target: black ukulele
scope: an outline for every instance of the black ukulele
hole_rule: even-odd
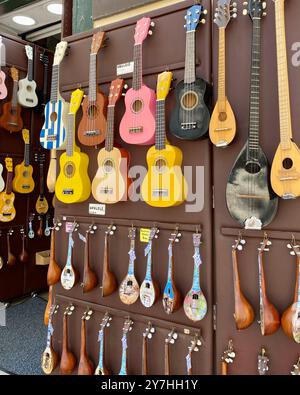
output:
[[[261,19],[264,14],[265,3],[260,0],[250,0],[248,4],[247,14],[249,14],[253,24],[252,50],[251,71],[250,102],[249,127],[248,140],[239,155],[230,173],[227,185],[226,194],[227,207],[232,217],[247,229],[260,229],[270,223],[276,215],[278,203],[278,200],[271,188],[269,178],[269,166],[268,161],[259,143],[259,127],[260,113],[259,109],[260,89],[261,29]]]

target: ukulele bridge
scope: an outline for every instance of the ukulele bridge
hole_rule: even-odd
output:
[[[113,193],[113,188],[106,187],[102,187],[101,189],[100,187],[100,193],[107,195],[112,195]]]
[[[134,134],[142,133],[143,131],[143,127],[141,126],[137,126],[139,127],[133,127],[129,128],[129,133]]]
[[[261,230],[262,228],[262,221],[254,216],[251,217],[246,219],[245,222],[245,229],[256,230]]]
[[[84,136],[89,137],[99,136],[100,135],[100,131],[98,130],[88,130],[90,131],[85,131],[84,134]]]
[[[73,189],[64,189],[63,191],[63,195],[73,195],[74,191]]]
[[[197,122],[189,122],[187,123],[181,123],[181,129],[184,130],[196,129],[197,127]]]

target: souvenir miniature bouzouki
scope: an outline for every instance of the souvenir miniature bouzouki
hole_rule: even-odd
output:
[[[97,276],[95,272],[90,268],[90,256],[89,252],[90,246],[90,235],[95,233],[97,226],[93,224],[89,226],[89,227],[86,231],[85,241],[84,260],[84,268],[83,281],[81,285],[83,290],[83,294],[89,292],[95,288],[98,282]]]
[[[170,345],[174,345],[175,341],[178,339],[178,335],[175,329],[172,329],[168,334],[165,340],[165,359],[164,363],[165,367],[164,372],[165,375],[170,375]]]
[[[39,153],[35,155],[35,159],[39,162],[40,188],[40,192],[38,198],[36,202],[36,206],[35,207],[38,214],[42,215],[47,213],[49,209],[49,205],[47,200],[45,196],[44,174],[44,170],[45,154],[43,153]]]
[[[50,260],[48,269],[47,274],[47,282],[48,286],[54,285],[60,281],[61,273],[61,269],[59,265],[57,263],[55,259],[55,243],[56,233],[60,228],[62,224],[59,222],[54,221],[52,230],[51,231],[50,253]]]
[[[110,224],[105,232],[104,245],[104,260],[103,264],[102,287],[102,297],[105,297],[110,295],[116,291],[118,286],[116,278],[113,272],[110,270],[109,265],[109,240],[110,236],[114,235],[115,229],[116,231],[116,226]]]
[[[147,327],[143,333],[143,339],[142,358],[142,375],[148,375],[148,340],[151,340],[155,331],[155,329],[151,322],[149,322]]]
[[[50,374],[54,371],[58,364],[58,355],[55,351],[53,347],[53,337],[54,329],[52,323],[53,316],[57,313],[59,306],[60,305],[52,305],[50,311],[48,326],[47,335],[47,344],[45,349],[42,355],[42,369],[45,374]]]
[[[226,350],[223,353],[223,355],[221,361],[221,374],[224,375],[228,375],[228,368],[229,364],[233,364],[234,360],[236,356],[233,345],[233,341],[231,340],[229,340],[228,346]]]
[[[13,162],[12,158],[5,158],[5,162],[7,171],[7,176],[6,187],[4,191],[0,193],[0,221],[3,222],[8,222],[13,221],[16,215],[16,211],[14,205],[15,195],[13,191],[12,192],[13,170]]]
[[[111,325],[112,317],[107,313],[105,313],[105,314],[100,325],[99,336],[98,335],[99,349],[99,358],[98,365],[95,371],[95,375],[110,375],[110,371],[106,368],[105,363],[105,329],[109,327]]]
[[[38,98],[36,92],[36,83],[33,79],[34,64],[33,61],[33,47],[29,45],[26,45],[25,48],[26,55],[28,59],[28,72],[27,76],[19,81],[19,89],[17,95],[19,104],[24,107],[31,108],[36,107],[38,103]]]
[[[88,357],[86,348],[86,322],[90,319],[93,312],[91,309],[87,309],[82,317],[81,322],[81,341],[80,354],[80,358],[78,368],[78,375],[93,375],[95,370],[94,365],[90,358]]]
[[[188,354],[186,355],[187,373],[188,375],[192,375],[193,374],[192,357],[193,352],[198,352],[199,350],[199,348],[202,344],[201,340],[199,339],[198,334],[196,334],[191,341],[191,342],[188,348]]]
[[[63,320],[63,334],[62,351],[60,365],[60,374],[65,375],[70,375],[74,371],[77,361],[75,355],[70,351],[68,343],[69,334],[68,331],[68,324],[69,316],[71,316],[72,315],[75,308],[71,303],[66,309],[64,313]]]
[[[24,228],[22,228],[21,227],[20,232],[22,239],[22,247],[21,252],[18,257],[19,261],[22,263],[27,263],[29,260],[29,255],[26,249],[25,243],[26,241],[26,236]]]
[[[128,334],[132,329],[133,321],[129,318],[128,317],[125,321],[122,332],[123,333],[122,338],[122,349],[121,368],[119,374],[120,375],[128,375],[128,351],[127,353],[128,345],[127,340]]]
[[[7,88],[5,83],[6,77],[5,73],[1,70],[1,67],[6,66],[6,48],[2,40],[2,36],[0,36],[0,100],[2,100],[6,98],[7,96]]]
[[[34,190],[35,184],[32,176],[33,172],[33,168],[30,164],[30,134],[28,129],[22,129],[22,135],[25,145],[24,155],[24,159],[22,163],[15,166],[15,176],[13,180],[13,190],[19,193],[26,194],[30,193]]]
[[[46,307],[44,313],[44,325],[47,326],[48,326],[50,313],[51,307],[53,304],[54,297],[53,294],[53,286],[49,286],[48,297],[48,299]]]
[[[79,226],[78,224],[74,223],[71,227],[70,225],[68,240],[68,248],[66,264],[62,271],[61,276],[61,284],[64,289],[69,290],[73,288],[76,283],[78,279],[78,273],[73,264],[73,250],[74,246],[73,233],[77,231]]]

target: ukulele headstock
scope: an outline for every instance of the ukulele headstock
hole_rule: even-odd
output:
[[[115,80],[111,82],[109,94],[108,98],[109,104],[110,106],[114,106],[120,98],[122,95],[124,87],[124,80],[122,79],[115,79]]]
[[[196,248],[200,247],[201,243],[201,233],[197,233],[199,232],[193,234],[193,244],[194,248]]]
[[[198,334],[195,334],[188,348],[189,353],[196,352],[200,351],[199,350],[199,348],[202,344],[201,340],[199,338]]]
[[[232,250],[234,251],[239,250],[237,251],[242,251],[246,243],[246,240],[243,238],[241,232],[238,237],[239,238],[235,240],[235,244],[232,245]]]
[[[33,60],[33,50],[32,46],[28,45],[25,46],[25,51],[28,59],[31,60]]]
[[[243,10],[243,15],[249,15],[251,19],[252,20],[256,19],[260,19],[264,16],[266,16],[266,14],[265,10],[267,6],[267,5],[266,1],[258,0],[248,0],[248,2],[244,2],[243,5],[247,7]]]
[[[29,144],[30,142],[30,133],[28,129],[22,129],[22,134],[23,140],[25,144]]]
[[[261,352],[258,356],[258,369],[259,375],[265,375],[266,373],[269,369],[268,365],[269,359],[266,354],[266,351],[264,347],[263,349],[262,347]]]
[[[147,17],[144,17],[137,21],[135,29],[134,39],[135,43],[135,45],[140,44],[142,44],[145,39],[146,39],[148,35],[152,35],[152,30],[150,30],[151,25],[153,27],[155,26],[154,22],[151,22],[151,19]]]
[[[165,343],[168,344],[174,344],[177,339],[178,339],[178,335],[175,329],[173,328],[168,334],[165,340]]]
[[[56,230],[54,231],[58,231],[60,230],[62,226],[62,222],[57,219],[53,219],[53,227],[52,229]]]
[[[268,248],[272,245],[272,243],[269,239],[267,234],[265,232],[264,237],[264,238],[262,242],[259,244],[262,246],[258,248],[258,249],[260,253],[267,252],[271,249]]]
[[[13,235],[14,231],[11,227],[7,232],[7,234],[9,237]]]
[[[294,236],[293,234],[291,242],[287,244],[287,247],[290,251],[290,255],[295,256],[300,256],[300,245],[298,245]]]
[[[17,82],[19,79],[19,70],[17,68],[13,67],[11,67],[10,70],[11,76],[14,82]]]
[[[99,51],[101,47],[103,44],[105,37],[105,32],[101,31],[100,31],[94,34],[92,38],[91,50],[91,54],[96,55]]]
[[[148,324],[144,332],[143,333],[143,337],[147,339],[152,339],[153,335],[155,332],[155,328],[151,322],[148,322]]]
[[[84,313],[82,317],[82,320],[88,321],[88,319],[89,321],[93,313],[93,310],[89,308],[87,308]]]
[[[105,232],[106,235],[109,236],[113,236],[117,228],[114,224],[110,224],[107,228]]]
[[[64,57],[65,56],[68,45],[69,44],[65,41],[61,41],[56,46],[56,48],[55,52],[53,65],[56,66],[60,64]]]
[[[45,161],[45,153],[39,152],[37,153],[35,153],[34,157],[36,162],[39,162],[40,165],[43,165]]]
[[[164,71],[166,72],[163,72],[158,75],[157,84],[157,100],[165,100],[170,90],[173,76],[172,72]]]
[[[13,172],[13,159],[9,157],[7,157],[6,159],[5,157],[5,162],[6,170],[9,172]]]
[[[133,322],[129,317],[125,320],[122,331],[123,332],[123,336],[125,336],[132,330],[133,324]]]
[[[72,92],[71,96],[69,113],[75,115],[80,107],[83,97],[84,93],[83,90],[77,89],[76,90]]]
[[[186,24],[183,26],[186,28],[187,32],[194,31],[195,31],[199,23],[205,24],[206,22],[205,18],[200,19],[202,16],[207,14],[207,10],[200,4],[198,4],[191,7],[187,10],[187,14],[185,16]]]
[[[300,356],[296,365],[295,363],[293,366],[293,370],[291,371],[291,375],[300,375]]]
[[[228,364],[233,363],[236,356],[233,345],[233,342],[230,338],[227,349],[223,352],[222,361],[227,363]]]
[[[71,316],[73,313],[75,309],[75,307],[71,302],[66,308],[64,312],[64,315],[67,316]]]
[[[235,2],[232,3],[232,0],[218,0],[217,6],[214,17],[214,21],[216,25],[220,28],[226,28],[231,19],[232,18],[236,18],[237,16],[237,3]]]
[[[105,328],[110,327],[112,319],[112,317],[106,312],[101,322],[100,327],[100,331],[104,331]]]

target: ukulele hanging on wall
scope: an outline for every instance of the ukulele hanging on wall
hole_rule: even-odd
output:
[[[95,370],[94,365],[90,358],[88,357],[86,347],[86,322],[89,321],[93,312],[91,309],[87,309],[82,317],[81,322],[81,338],[80,357],[78,369],[78,375],[93,375]]]
[[[109,240],[110,236],[114,235],[115,229],[116,231],[116,226],[112,224],[111,225],[110,224],[105,232],[104,245],[104,260],[103,264],[102,287],[102,297],[105,297],[110,295],[116,291],[117,289],[117,281],[115,276],[113,272],[110,270],[109,265]]]
[[[121,368],[119,374],[120,375],[128,375],[128,350],[127,352],[128,346],[128,333],[132,330],[133,322],[129,317],[125,321],[122,332],[123,333],[122,338],[122,351],[121,364]]]
[[[105,314],[100,325],[99,336],[98,334],[99,350],[99,358],[98,365],[95,371],[95,375],[110,375],[110,371],[107,368],[105,364],[105,329],[111,326],[112,317],[107,313],[105,313]]]
[[[232,0],[218,0],[214,22],[217,25],[219,33],[219,47],[218,52],[219,56],[218,65],[218,95],[216,104],[210,120],[209,133],[211,142],[217,147],[226,147],[232,142],[236,134],[236,122],[234,113],[226,95],[226,63],[225,59],[226,45],[225,34],[227,26],[231,19],[237,17],[237,4],[232,2]]]
[[[154,332],[155,334],[155,329],[151,322],[149,322],[147,326],[147,327],[143,333],[143,337],[142,356],[142,375],[148,375],[148,340],[151,340],[153,337]]]
[[[53,337],[54,329],[52,324],[53,316],[57,313],[59,306],[60,305],[52,305],[50,311],[48,326],[47,335],[47,344],[45,349],[42,355],[42,369],[45,374],[50,374],[54,371],[58,364],[58,355],[55,351],[53,347]]]
[[[44,183],[44,170],[45,154],[43,153],[39,153],[35,155],[35,160],[38,161],[39,165],[39,170],[40,190],[39,195],[37,200],[36,203],[35,207],[38,214],[42,215],[47,213],[49,209],[49,205],[47,200],[45,196]]]
[[[2,67],[6,66],[6,48],[3,42],[2,37],[3,36],[0,36],[0,100],[2,100],[6,98],[7,96],[7,88],[5,83],[6,77],[5,73],[1,70],[1,66]]]
[[[165,353],[164,370],[164,374],[166,375],[170,375],[170,345],[174,345],[176,340],[178,339],[178,335],[175,329],[172,329],[168,334],[165,340]]]
[[[78,273],[73,264],[73,252],[74,244],[73,233],[77,231],[79,226],[76,222],[72,224],[65,224],[68,225],[69,229],[68,230],[69,233],[68,238],[68,248],[66,264],[62,271],[61,276],[61,284],[64,289],[68,290],[72,289],[77,282],[78,278]]]
[[[196,334],[191,341],[191,342],[188,348],[188,353],[186,356],[187,373],[188,375],[192,375],[193,374],[192,357],[193,352],[198,352],[199,350],[199,348],[202,344],[201,340],[199,339],[198,334]]]
[[[63,330],[62,351],[60,365],[60,374],[65,375],[70,375],[74,371],[77,361],[75,355],[70,351],[68,343],[69,336],[68,329],[68,322],[69,318],[73,313],[75,308],[71,303],[65,310],[63,318]]]
[[[23,140],[25,144],[24,154],[24,158],[22,163],[15,166],[15,176],[13,180],[13,190],[19,193],[26,194],[30,193],[34,190],[35,184],[32,176],[33,172],[33,168],[30,164],[30,133],[28,129],[23,129],[22,134]]]
[[[43,89],[38,89],[37,91],[38,101],[38,105],[33,110],[37,113],[44,113],[44,110],[47,103],[49,99],[48,96],[48,85],[49,65],[49,57],[46,53],[46,50],[42,50],[44,51],[39,55],[39,60],[40,62],[43,66]]]
[[[33,47],[29,45],[26,45],[25,48],[26,55],[28,59],[28,72],[27,76],[19,81],[19,89],[17,94],[18,98],[18,101],[20,105],[26,108],[32,108],[37,106],[38,102],[38,98],[36,92],[36,83],[33,79],[34,68],[33,57]]]
[[[171,114],[170,123],[170,131],[178,138],[189,140],[194,140],[202,137],[207,133],[210,119],[210,114],[206,103],[208,102],[208,84],[201,78],[196,78],[196,30],[199,23],[205,24],[205,18],[201,19],[202,15],[206,15],[207,12],[202,5],[195,5],[189,8],[185,17],[186,21],[186,45],[185,68],[184,81],[179,82],[175,90],[176,103],[174,109]]]
[[[4,191],[0,193],[0,221],[3,222],[8,222],[13,221],[16,215],[16,211],[14,205],[15,195],[13,191],[12,192],[13,170],[13,159],[9,157],[5,158],[5,162],[7,171],[7,176],[6,187]]]

